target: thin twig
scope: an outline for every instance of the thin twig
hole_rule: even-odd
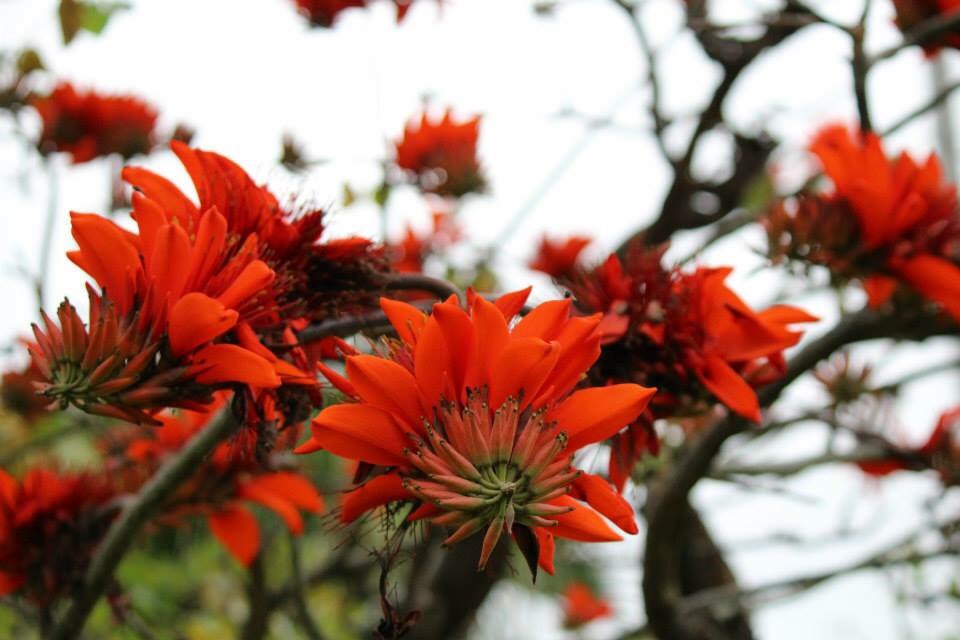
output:
[[[948,85],[941,90],[930,100],[895,122],[881,132],[881,136],[885,137],[893,134],[917,118],[936,108],[944,102],[958,89],[960,89],[960,81]]]
[[[83,582],[77,590],[66,612],[55,625],[47,640],[65,640],[79,636],[88,616],[108,585],[116,568],[145,524],[158,512],[165,502],[193,473],[207,456],[239,427],[239,422],[230,409],[226,408],[213,418],[207,426],[189,441],[183,449],[164,464],[126,507],[108,531],[104,539],[98,547],[85,574]]]
[[[378,278],[377,283],[386,290],[395,291],[422,291],[430,293],[441,299],[446,299],[453,296],[463,301],[463,292],[453,284],[445,280],[415,273],[391,273],[384,274]]]
[[[865,0],[863,11],[856,27],[850,32],[853,44],[853,53],[851,65],[855,95],[860,121],[861,131],[868,132],[873,130],[871,114],[867,92],[867,78],[869,67],[864,47],[864,43],[866,31],[866,23],[873,0]]]

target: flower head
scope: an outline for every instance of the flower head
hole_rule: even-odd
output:
[[[405,128],[403,138],[396,143],[396,163],[398,167],[412,173],[421,189],[426,192],[444,196],[460,197],[469,193],[484,191],[486,181],[476,153],[479,133],[480,115],[462,122],[455,121],[449,109],[440,120],[431,120],[425,112],[418,120],[412,120]]]
[[[572,466],[572,455],[585,446],[606,439],[630,423],[646,406],[654,391],[632,383],[571,392],[599,354],[598,317],[570,318],[570,301],[546,302],[510,327],[528,292],[517,292],[492,303],[473,295],[466,311],[453,299],[435,305],[430,316],[405,303],[383,299],[382,305],[401,339],[387,344],[383,355],[359,355],[346,358],[346,378],[330,379],[357,402],[326,407],[313,421],[311,439],[297,450],[302,454],[324,448],[339,456],[376,465],[381,471],[345,498],[342,515],[348,522],[373,507],[399,500],[420,504],[413,516],[452,529],[447,545],[483,531],[484,542],[479,564],[482,569],[503,533],[512,534],[527,552],[528,561],[552,570],[553,535],[584,541],[603,541],[620,539],[596,513],[603,513],[628,533],[636,532],[632,508],[601,478],[580,472]]]
[[[783,351],[797,343],[802,335],[790,325],[816,320],[798,308],[778,305],[758,313],[749,307],[725,284],[730,268],[699,268],[691,272],[662,266],[666,246],[648,248],[635,243],[622,261],[614,254],[594,270],[582,270],[571,279],[562,281],[572,292],[582,312],[605,314],[601,327],[605,348],[590,374],[594,383],[634,382],[659,388],[649,412],[634,424],[628,435],[617,435],[610,467],[611,478],[621,487],[639,454],[656,442],[652,426],[653,419],[705,414],[718,402],[750,420],[760,421],[760,408],[754,388],[779,376],[784,368]]]
[[[42,152],[56,151],[70,153],[75,164],[116,153],[125,158],[148,153],[155,144],[155,128],[157,113],[155,109],[135,97],[103,95],[92,91],[80,91],[68,82],[60,82],[48,96],[33,98],[32,104],[41,117],[43,127],[38,146]]]
[[[545,236],[541,240],[536,256],[529,263],[529,268],[545,273],[554,278],[569,277],[573,272],[581,253],[592,240],[588,237],[582,236],[572,236],[563,241],[554,241]]]
[[[73,589],[81,578],[91,553],[110,523],[112,512],[106,505],[115,494],[106,478],[102,475],[83,473],[63,473],[41,468],[33,468],[19,482],[0,468],[0,596],[19,591],[39,605],[44,606]]]
[[[323,229],[321,209],[298,216],[285,211],[269,191],[255,184],[241,168],[223,156],[173,143],[173,149],[187,168],[199,196],[199,206],[161,176],[137,167],[124,168],[123,177],[137,189],[133,197],[133,215],[139,230],[135,235],[101,216],[73,213],[73,235],[79,247],[68,256],[100,285],[100,293],[90,289],[90,318],[86,327],[73,307],[65,302],[58,312],[59,325],[44,315],[43,328],[35,327],[34,359],[45,378],[44,394],[64,404],[140,422],[151,422],[150,413],[167,406],[194,407],[211,399],[211,392],[226,385],[247,389],[254,399],[276,388],[308,390],[315,384],[293,332],[311,319],[321,319],[370,298],[370,279],[381,262],[369,242],[361,238],[319,243]]]
[[[612,616],[614,611],[607,601],[594,595],[591,589],[584,583],[575,581],[570,583],[563,592],[564,626],[570,629],[578,629],[593,621]]]
[[[933,154],[920,164],[905,152],[891,160],[885,155],[880,138],[872,133],[853,133],[840,126],[828,126],[816,136],[811,146],[833,184],[833,190],[821,195],[804,195],[776,206],[766,221],[771,254],[775,260],[789,259],[801,264],[825,265],[839,284],[854,279],[862,281],[871,306],[877,307],[887,302],[902,284],[939,305],[954,317],[960,319],[960,220],[957,214],[956,188],[946,181],[939,160]]]

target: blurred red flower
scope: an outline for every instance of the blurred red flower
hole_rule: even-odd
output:
[[[57,598],[73,589],[81,578],[93,550],[106,530],[112,517],[108,503],[115,495],[106,477],[100,474],[82,473],[65,474],[42,468],[33,468],[19,481],[0,468],[0,596],[19,591],[39,606],[46,607]]]
[[[40,416],[46,413],[50,400],[37,393],[37,383],[42,382],[43,378],[41,372],[32,360],[23,370],[11,370],[4,373],[0,382],[0,401],[5,409],[21,416],[28,422],[32,422]]]
[[[529,268],[545,273],[554,278],[569,277],[573,272],[582,251],[592,242],[591,238],[584,236],[572,236],[562,241],[555,241],[545,236],[541,240],[536,254],[529,264]]]
[[[352,8],[364,8],[370,4],[369,0],[295,0],[299,12],[310,21],[311,25],[324,28],[332,27],[338,16],[342,11]],[[396,18],[398,23],[402,22],[413,3],[413,0],[392,0],[396,6]]]
[[[613,609],[607,601],[594,595],[591,589],[584,583],[575,581],[570,583],[563,592],[564,626],[569,629],[578,629],[595,620],[609,617],[613,615]]]
[[[440,120],[431,120],[426,113],[408,123],[403,136],[396,144],[396,165],[414,174],[420,188],[426,192],[444,196],[459,197],[484,190],[486,182],[477,155],[477,144],[479,133],[480,115],[462,122],[455,122],[449,108]]]
[[[785,202],[774,208],[767,221],[771,253],[775,260],[787,258],[800,262],[827,266],[836,281],[861,280],[872,308],[882,306],[895,294],[900,284],[905,284],[925,298],[938,304],[956,319],[960,318],[960,218],[957,214],[956,188],[946,181],[939,160],[933,154],[921,165],[905,152],[892,161],[885,156],[880,137],[872,133],[857,134],[837,124],[823,129],[814,139],[810,149],[819,157],[826,174],[833,182],[833,190],[821,195],[802,195],[794,202]]]
[[[383,299],[382,305],[401,340],[390,342],[385,355],[357,355],[346,358],[346,379],[338,376],[330,381],[357,402],[326,407],[312,422],[312,438],[296,450],[301,454],[323,449],[340,456],[378,466],[379,472],[345,498],[341,517],[348,522],[372,508],[396,501],[411,501],[420,505],[411,517],[454,529],[444,543],[451,544],[485,530],[479,568],[483,568],[502,534],[512,534],[534,570],[537,563],[553,573],[553,535],[592,543],[621,539],[598,515],[598,511],[630,534],[637,531],[632,508],[604,480],[572,468],[572,456],[584,446],[607,439],[637,418],[655,391],[632,383],[572,391],[599,354],[598,317],[570,318],[570,300],[542,303],[511,328],[510,324],[530,290],[505,295],[494,303],[473,295],[465,311],[454,298],[434,306],[430,316],[406,303]]]
[[[79,91],[69,82],[60,82],[49,95],[33,97],[31,103],[42,119],[42,131],[37,147],[44,153],[56,151],[70,153],[75,164],[116,153],[125,158],[148,153],[156,143],[155,128],[157,117],[156,110],[136,97],[104,95],[91,91]]]

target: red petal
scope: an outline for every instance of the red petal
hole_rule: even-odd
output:
[[[192,361],[193,369],[200,372],[196,379],[200,384],[214,384],[224,382],[238,382],[261,388],[276,388],[282,384],[271,362],[239,346],[230,344],[215,344],[204,347],[196,353]]]
[[[352,522],[366,512],[372,509],[395,501],[411,499],[413,496],[403,487],[401,478],[397,474],[390,473],[373,478],[356,489],[345,494],[342,505],[341,520],[346,523]]]
[[[214,535],[240,563],[249,566],[259,551],[260,545],[260,530],[256,519],[246,508],[236,505],[228,505],[224,509],[208,515],[207,519],[211,530]]]
[[[405,302],[381,298],[379,304],[402,340],[409,345],[414,345],[426,321],[427,317],[423,311]]]
[[[610,484],[604,479],[595,475],[583,473],[573,481],[573,486],[581,492],[586,502],[600,513],[616,524],[620,529],[629,534],[638,534],[638,529],[633,508],[621,495],[614,491]]]
[[[211,341],[234,327],[238,318],[238,312],[225,308],[221,302],[201,293],[194,292],[186,295],[177,301],[171,309],[169,319],[169,341],[174,356],[179,357],[206,343]]]
[[[403,432],[388,412],[372,406],[361,404],[338,404],[326,408],[312,421],[312,436],[309,450],[315,450],[319,447],[342,457],[387,466],[407,466],[402,450],[410,444],[404,436]]]
[[[366,403],[386,411],[410,430],[417,430],[421,419],[425,414],[420,405],[418,383],[409,371],[395,362],[378,357],[366,355],[348,357],[346,361],[347,376],[359,395]]]
[[[609,542],[622,540],[621,536],[612,530],[598,514],[588,507],[568,496],[563,496],[549,502],[552,504],[573,507],[573,511],[552,517],[559,524],[550,530],[556,536],[583,542]]]
[[[559,357],[559,345],[555,342],[546,342],[538,338],[512,338],[500,355],[494,369],[497,373],[490,382],[489,401],[491,407],[500,407],[508,397],[520,398],[522,390],[523,401],[521,411],[533,401],[556,364]]]
[[[696,372],[699,378],[706,388],[710,391],[725,405],[735,412],[746,418],[755,422],[759,422],[761,418],[758,400],[755,392],[746,381],[722,359],[716,356],[710,356],[705,359],[705,364],[702,369]]]
[[[589,444],[606,440],[634,421],[643,412],[656,390],[633,384],[619,384],[605,387],[588,388],[575,392],[550,412],[546,419],[558,421],[558,429],[566,433],[569,439],[566,451],[571,453]]]

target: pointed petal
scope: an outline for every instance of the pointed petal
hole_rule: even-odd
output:
[[[417,337],[425,324],[427,317],[423,311],[405,302],[381,298],[380,305],[390,322],[396,330],[399,337],[407,344],[413,346],[417,342]]]
[[[583,473],[572,482],[573,486],[581,492],[586,502],[597,511],[610,520],[622,530],[629,534],[637,534],[639,530],[636,521],[633,507],[603,478],[592,474]]]
[[[228,344],[214,344],[204,347],[195,354],[192,362],[194,370],[199,371],[196,380],[202,384],[214,384],[222,382],[239,382],[261,388],[276,388],[282,384],[271,363],[262,357],[236,345]]]
[[[421,419],[425,414],[420,405],[417,381],[409,371],[397,363],[378,357],[366,355],[348,357],[346,361],[346,372],[348,378],[362,399],[367,403],[388,412],[411,431],[417,430]]]
[[[571,512],[550,517],[558,522],[558,525],[549,531],[556,536],[583,542],[609,542],[622,540],[621,536],[612,530],[597,513],[585,505],[568,496],[563,496],[549,502],[558,506],[573,507]]]
[[[402,430],[388,412],[373,406],[362,404],[340,404],[325,408],[312,422],[311,447],[320,447],[342,457],[387,466],[407,466],[402,450],[409,445]]]
[[[374,508],[396,501],[413,499],[412,495],[403,487],[401,478],[393,473],[375,477],[356,489],[345,494],[342,505],[341,520],[346,523],[352,522],[361,515]]]
[[[260,530],[256,519],[246,508],[236,505],[229,505],[225,508],[207,516],[208,524],[213,534],[236,559],[245,566],[249,566],[259,551],[260,545]]]
[[[707,389],[725,405],[733,411],[746,418],[755,422],[759,422],[761,418],[758,400],[755,392],[745,380],[722,359],[716,356],[707,356],[704,367],[696,372],[698,377]]]
[[[571,453],[589,444],[606,440],[634,421],[644,410],[654,394],[656,390],[633,384],[620,384],[604,387],[588,388],[575,392],[547,414],[547,419],[557,421],[559,430],[565,432],[569,438],[566,451]]]
[[[178,300],[171,309],[169,317],[169,341],[174,356],[179,357],[227,332],[236,325],[238,314],[235,310],[226,309],[222,303],[202,293],[194,292],[186,295]]]

